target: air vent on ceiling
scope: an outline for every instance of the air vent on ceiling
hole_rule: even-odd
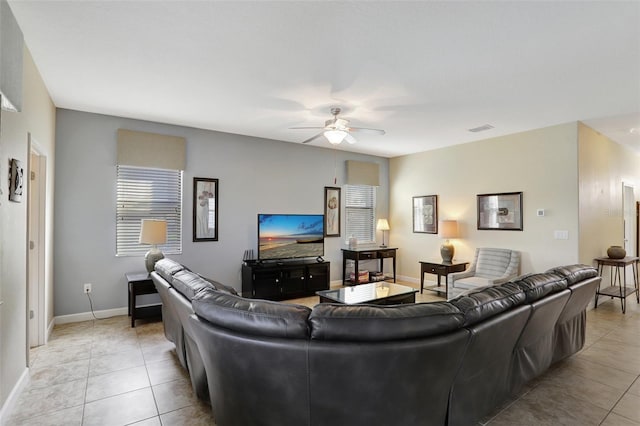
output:
[[[469,129],[468,130],[468,131],[473,132],[479,132],[489,130],[494,128],[495,127],[489,124],[486,124],[481,126]]]

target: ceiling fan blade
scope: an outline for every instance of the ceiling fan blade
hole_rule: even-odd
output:
[[[320,129],[324,129],[324,127],[290,127],[287,129],[314,129],[318,130]]]
[[[322,136],[324,132],[321,132],[302,142],[302,144],[305,144],[310,142]]]
[[[347,133],[347,134],[344,139],[344,140],[350,144],[355,144],[357,141],[351,134]]]
[[[380,129],[362,128],[355,127],[351,127],[350,126],[349,131],[373,134],[384,135],[386,134],[385,130]]]

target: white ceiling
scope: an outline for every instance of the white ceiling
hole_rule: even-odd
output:
[[[386,129],[386,136],[358,134],[356,145],[341,144],[340,149],[391,157],[578,120],[583,121],[605,135],[640,152],[640,134],[630,133],[630,127],[640,128],[640,1],[612,2],[579,1],[371,2],[255,1],[34,1],[8,0],[54,102],[58,107],[162,122],[300,143],[315,131],[287,129],[293,126],[321,126],[330,116],[330,106],[341,106],[354,126]],[[466,130],[489,123],[495,128],[476,134]],[[311,144],[330,147],[322,137]]]

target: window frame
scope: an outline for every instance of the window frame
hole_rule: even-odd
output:
[[[144,256],[152,246],[138,243],[141,219],[163,219],[167,221],[167,243],[157,247],[165,254],[177,255],[182,254],[182,232],[184,177],[182,170],[163,169],[125,165],[116,165],[116,212],[115,253],[116,257],[125,257]]]
[[[351,235],[355,235],[359,244],[372,244],[376,243],[377,190],[377,186],[365,185],[348,185],[345,186],[345,243],[347,243]],[[354,229],[353,216],[363,211],[371,212],[365,220],[366,221],[370,219],[369,225],[370,229],[366,230],[370,237],[364,239],[358,230]],[[352,198],[359,195],[361,198],[359,206],[353,204],[358,201]],[[370,206],[362,205],[367,203],[367,198],[370,198]],[[369,195],[362,192],[365,191],[371,191]],[[355,194],[360,190],[361,194]]]

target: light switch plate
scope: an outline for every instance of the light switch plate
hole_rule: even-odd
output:
[[[555,230],[554,233],[554,239],[561,240],[568,240],[569,238],[569,234],[567,230]]]

